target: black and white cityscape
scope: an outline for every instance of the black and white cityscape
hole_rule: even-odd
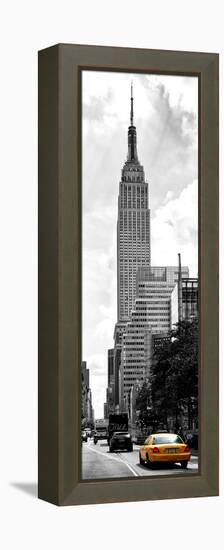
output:
[[[81,434],[82,446],[82,479],[91,479],[168,475],[189,475],[198,471],[198,225],[197,183],[198,153],[198,78],[160,75],[144,75],[83,71],[82,82],[82,101],[83,245],[82,388]]]

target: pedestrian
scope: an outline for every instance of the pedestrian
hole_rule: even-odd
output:
[[[183,431],[181,425],[178,430],[178,434],[181,438],[181,440],[182,438],[184,442],[185,438],[184,433]]]
[[[192,433],[190,432],[188,432],[187,439],[187,443],[189,447],[192,447]]]

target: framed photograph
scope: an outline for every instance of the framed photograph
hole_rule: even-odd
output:
[[[39,497],[58,505],[102,503],[218,495],[218,73],[218,54],[167,51],[60,44],[39,52],[39,458]]]

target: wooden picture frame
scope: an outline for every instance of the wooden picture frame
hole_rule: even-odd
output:
[[[39,375],[38,379],[39,393],[39,440],[38,463],[39,468],[38,493],[40,498],[58,505],[86,504],[209,496],[218,495],[218,263],[218,54],[59,44],[39,52]],[[199,399],[200,405],[200,468],[197,474],[179,477],[127,478],[100,481],[96,480],[87,481],[81,480],[80,423],[81,391],[81,217],[81,98],[80,75],[84,68],[95,70],[119,71],[198,76],[199,80],[199,268],[200,282],[200,375]]]

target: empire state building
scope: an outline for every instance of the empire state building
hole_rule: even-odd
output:
[[[131,311],[134,308],[136,295],[136,276],[137,270],[141,267],[149,267],[151,258],[150,243],[150,211],[148,207],[148,184],[145,180],[144,170],[138,159],[137,148],[137,137],[136,128],[134,124],[133,93],[133,87],[131,84],[131,100],[130,123],[128,130],[128,152],[127,159],[123,167],[121,179],[119,186],[118,209],[117,234],[117,299],[118,323],[127,322],[130,318]]]

